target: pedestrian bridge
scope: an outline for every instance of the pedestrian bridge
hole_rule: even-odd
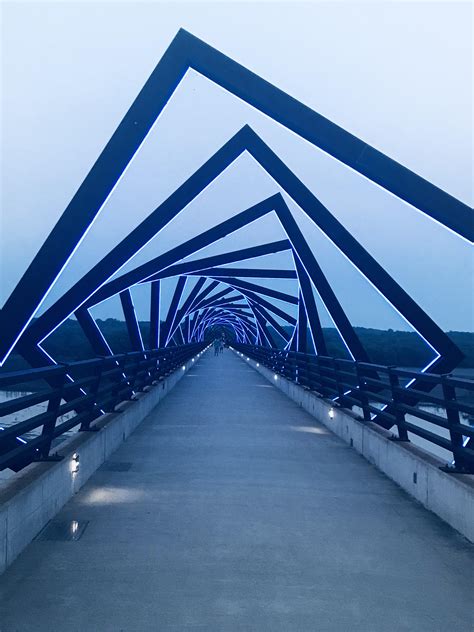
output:
[[[465,539],[411,497],[330,430],[274,386],[257,369],[255,362],[227,349],[218,358],[209,350],[188,363],[186,372],[178,368],[179,383],[87,481],[0,578],[2,631],[78,630],[124,631],[147,630],[299,630],[423,631],[471,629],[472,548]],[[81,455],[78,476],[88,466],[87,443],[75,448]],[[64,466],[64,462],[29,465],[46,471]],[[94,441],[107,429],[81,435]],[[118,423],[127,411],[110,415]],[[140,402],[132,402],[128,410],[139,411]]]
[[[150,132],[156,133],[188,70],[216,84],[313,151],[321,152],[400,201],[400,218],[419,219],[420,233],[404,227],[400,239],[384,228],[392,264],[427,242],[423,221],[465,249],[473,239],[471,208],[186,31],[179,31],[0,310],[0,609],[0,632],[56,631],[139,632],[145,630],[256,631],[466,632],[473,629],[471,592],[474,531],[474,381],[457,373],[465,353],[385,265],[382,248],[372,248],[360,231],[377,232],[384,223],[382,204],[376,225],[365,215],[356,230],[351,218],[324,206],[319,188],[324,174],[308,165],[304,177],[287,164],[256,119],[237,128],[203,159],[202,152],[177,189],[157,193],[156,208],[141,208],[138,195],[114,207],[114,191]],[[400,361],[397,350],[379,364],[347,309],[354,302],[373,315],[350,280],[358,277],[413,336],[417,362]],[[261,190],[239,176],[239,189],[250,194],[244,202],[227,190],[217,205],[206,197],[213,185],[233,169],[244,155],[270,184]],[[349,282],[341,290],[323,242],[351,268]],[[439,269],[417,256],[410,273],[421,287]],[[97,308],[118,317],[124,340],[99,320]],[[134,220],[123,234],[114,225],[114,210]],[[230,346],[216,357],[209,348],[215,338],[224,338]],[[95,220],[106,206],[111,225],[101,229]],[[165,168],[146,183],[174,181]],[[148,317],[139,321],[134,301],[139,295]],[[439,292],[439,300],[451,300],[448,310],[460,309],[449,293]],[[201,218],[217,209],[222,214],[203,224]],[[348,213],[359,213],[347,191]]]

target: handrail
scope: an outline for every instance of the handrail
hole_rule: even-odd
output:
[[[54,453],[54,445],[58,437],[78,426],[80,431],[95,431],[93,423],[106,412],[113,412],[121,402],[132,399],[135,394],[162,380],[204,349],[204,342],[184,345],[101,357],[72,363],[0,374],[0,389],[20,384],[24,385],[41,379],[47,386],[43,389],[0,403],[0,471],[7,468],[17,471],[34,461],[59,459],[58,455]],[[2,418],[21,411],[25,412],[26,418],[2,428]],[[38,405],[43,405],[38,413]]]
[[[361,419],[366,423],[375,423],[386,428],[396,427],[398,434],[392,438],[399,441],[409,441],[409,432],[452,453],[454,461],[444,469],[448,471],[474,474],[474,424],[469,423],[469,416],[474,416],[474,404],[459,400],[459,390],[467,391],[474,398],[474,380],[448,375],[441,375],[391,366],[382,365],[251,345],[236,343],[234,347],[236,351],[255,360],[272,371],[332,402],[334,406],[351,409],[355,406],[361,410]],[[427,403],[437,406],[436,412],[423,410],[422,406]],[[443,436],[435,432],[438,427],[447,430],[449,436]]]

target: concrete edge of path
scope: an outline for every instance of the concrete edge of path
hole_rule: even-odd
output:
[[[391,433],[372,423],[363,423],[350,411],[335,407],[334,403],[323,399],[293,382],[278,375],[275,381],[274,373],[265,367],[259,366],[252,360],[248,360],[248,364],[331,431],[351,446],[367,460],[385,474],[429,510],[434,513],[472,542],[474,542],[474,475],[445,473],[438,468],[446,463],[411,443],[399,443],[390,440]],[[333,407],[334,418],[329,419],[329,411]]]
[[[96,422],[95,427],[100,431],[79,433],[75,434],[57,446],[57,450],[64,458],[60,461],[53,462],[33,463],[14,475],[0,491],[0,576],[42,529],[61,509],[65,504],[87,481],[95,472],[144,420],[194,364],[191,360],[183,364],[184,370],[179,369],[162,381],[151,387],[145,392],[137,394],[137,400],[121,403],[117,408],[117,412],[106,414]],[[75,461],[72,455],[78,455],[79,460]],[[77,472],[72,471],[76,468],[78,462]]]

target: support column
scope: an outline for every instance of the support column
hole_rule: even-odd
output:
[[[130,340],[133,351],[143,351],[144,349],[140,331],[130,291],[128,288],[127,290],[120,292],[120,298]]]
[[[160,325],[160,280],[151,282],[150,287],[150,321],[149,344],[149,349],[155,349],[159,347]]]

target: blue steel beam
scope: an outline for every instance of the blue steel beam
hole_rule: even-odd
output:
[[[278,348],[268,328],[265,320],[261,314],[257,311],[255,311],[255,315],[258,327],[263,336],[266,340],[268,344],[271,348]]]
[[[201,323],[212,317],[216,317],[223,313],[228,313],[233,315],[233,317],[237,318],[241,321],[247,323],[249,327],[254,328],[255,324],[249,319],[250,314],[242,313],[239,309],[235,309],[231,304],[219,306],[219,309],[215,308],[210,308],[202,313],[200,320]]]
[[[183,304],[178,310],[176,314],[175,323],[179,324],[184,317],[188,312],[188,310],[206,282],[206,278],[202,277],[197,280],[197,281],[186,299]],[[170,334],[173,335],[173,329]]]
[[[234,214],[231,218],[192,238],[167,252],[136,268],[106,284],[90,297],[86,305],[91,306],[108,298],[119,292],[122,288],[131,286],[144,280],[148,280],[157,271],[201,250],[206,247],[246,226],[272,211],[277,196],[272,196],[239,213]]]
[[[286,331],[271,315],[266,309],[256,303],[253,304],[254,309],[260,313],[265,319],[287,343],[289,341],[290,337]]]
[[[247,336],[245,331],[240,320],[235,318],[230,314],[223,313],[215,316],[211,316],[205,321],[201,323],[199,335],[200,339],[204,339],[205,331],[208,329],[218,324],[224,324],[229,325],[233,327],[235,332],[240,331],[241,336],[245,339]]]
[[[297,336],[297,351],[301,353],[307,353],[307,328],[308,324],[306,311],[301,291],[299,294],[298,313]]]
[[[328,355],[326,344],[323,333],[318,311],[313,292],[310,279],[304,267],[301,263],[298,257],[294,253],[294,260],[296,269],[298,276],[301,296],[305,309],[308,320],[315,353],[325,356]]]
[[[89,312],[86,308],[81,308],[75,312],[76,318],[83,331],[92,347],[93,351],[99,356],[113,355],[112,351],[96,322]]]
[[[156,227],[156,222],[167,222],[166,218],[175,216],[184,205],[202,190],[203,184],[208,183],[220,173],[244,146],[253,156],[339,248],[379,290],[387,299],[437,351],[443,357],[441,362],[434,365],[433,369],[447,370],[457,363],[462,356],[457,348],[442,331],[344,228],[303,184],[253,131],[247,125],[192,176],[115,249],[117,255],[117,249],[130,247],[130,242],[142,245],[153,236],[149,232],[150,225]],[[41,327],[41,319],[47,318],[48,311],[34,323],[30,329]],[[160,218],[156,218],[156,212],[161,209],[162,213]],[[278,194],[272,197],[279,199],[281,205],[282,197]],[[97,266],[101,267],[110,253]],[[64,300],[63,296],[55,305]],[[293,244],[297,251],[298,244]],[[103,274],[102,267],[99,274]]]
[[[167,346],[171,331],[179,304],[188,278],[184,276],[179,276],[176,285],[165,321],[161,329],[160,347]]]
[[[285,311],[266,300],[254,292],[244,289],[238,290],[247,298],[252,300],[278,316],[290,324],[290,325],[295,326],[297,322],[295,318],[285,312]]]
[[[224,166],[229,164],[242,153],[245,141],[240,131],[185,182],[176,191],[94,266],[32,324],[24,334],[29,343],[39,342],[81,305],[86,302],[89,307],[148,277],[163,268],[168,267],[186,256],[190,255],[232,232],[263,216],[272,210],[274,196],[267,199],[179,246],[121,278],[110,282],[108,290],[98,289],[145,245],[212,181],[222,172]]]
[[[294,245],[296,256],[310,277],[330,314],[350,353],[354,359],[365,362],[370,362],[369,357],[331,287],[292,215],[282,197],[281,199],[278,212],[278,216],[287,234]]]
[[[155,280],[150,285],[150,328],[148,345],[149,349],[155,349],[159,347],[160,331],[160,280]]]
[[[289,241],[286,239],[243,249],[231,252],[173,265],[148,278],[145,282],[185,274],[195,273],[197,270],[229,264],[280,252],[291,250],[291,245]]]
[[[226,288],[207,298],[199,300],[198,301],[199,297],[195,300],[191,308],[188,309],[188,311],[199,309],[213,305],[217,301],[221,299],[234,292],[235,292],[234,288],[226,287]],[[233,297],[235,301],[236,297]]]
[[[188,274],[194,275],[205,276],[216,278],[227,277],[234,277],[238,278],[245,277],[261,278],[284,279],[297,279],[296,271],[292,270],[266,269],[261,269],[257,268],[253,269],[243,268],[208,268],[197,270]]]
[[[6,302],[0,314],[0,330],[4,332],[0,347],[0,358],[3,362],[89,229],[97,215],[188,69],[192,68],[319,148],[460,235],[472,241],[474,237],[473,210],[458,200],[264,80],[244,67],[184,30],[180,30],[170,45],[48,237]],[[77,304],[71,309],[70,314],[81,305]]]
[[[193,307],[197,305],[204,300],[206,296],[207,296],[219,285],[219,281],[212,281],[207,287],[203,289],[193,301],[190,307]],[[189,310],[191,308],[188,308],[188,312]]]
[[[127,290],[120,292],[120,299],[124,315],[131,346],[134,351],[143,351],[144,347],[134,306],[130,291],[128,288]]]
[[[130,246],[145,243],[153,236],[149,232],[150,227],[156,228],[157,222],[166,223],[168,218],[176,215],[185,204],[202,190],[203,186],[210,181],[228,165],[244,146],[249,152],[307,214],[354,264],[362,273],[405,318],[436,351],[442,358],[431,367],[432,370],[449,370],[458,363],[462,355],[458,349],[442,331],[348,232],[254,132],[246,126],[239,132],[156,210],[161,210],[161,216],[157,219],[155,211],[134,231],[115,250],[119,259]],[[49,310],[30,327],[32,332],[29,343],[34,344],[38,329],[52,316]],[[277,214],[279,209],[288,210],[281,197],[278,193],[272,200],[277,208],[274,209]],[[100,277],[104,273],[103,264],[110,253],[99,263],[96,272]],[[67,293],[51,308],[54,312],[57,306],[65,297]],[[74,287],[70,290],[77,296],[78,287]],[[293,244],[295,250],[299,253],[298,244]],[[355,332],[350,336],[354,338]]]
[[[198,328],[202,334],[202,332],[205,325],[211,318],[220,318],[224,313],[228,315],[232,318],[237,319],[239,322],[246,323],[249,328],[254,328],[255,326],[249,319],[247,314],[238,313],[242,310],[235,309],[230,304],[221,306],[218,308],[214,307],[206,309],[198,316],[199,320]]]
[[[298,304],[298,299],[289,294],[258,285],[232,277],[224,281],[227,283],[232,284],[232,286],[240,289],[244,289],[256,293],[271,297],[275,299],[296,305]]]

